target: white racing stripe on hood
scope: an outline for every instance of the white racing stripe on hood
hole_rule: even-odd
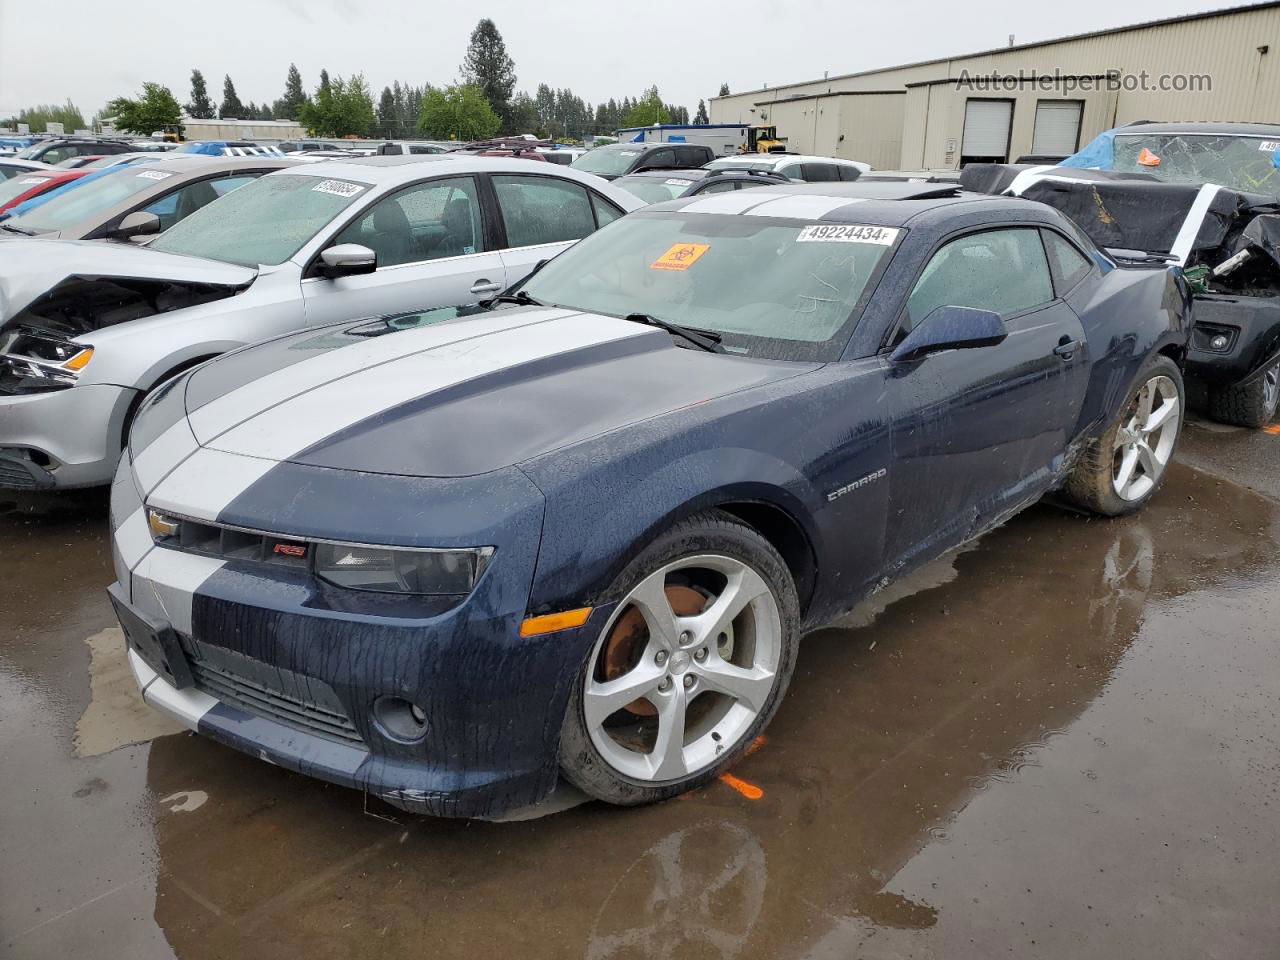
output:
[[[245,490],[277,465],[275,461],[237,455],[218,450],[200,448],[165,477],[147,497],[148,506],[195,519],[215,522],[220,512]]]
[[[127,570],[132,571],[154,546],[154,541],[147,520],[145,507],[140,507],[123,520],[114,532],[115,544],[120,554],[121,559]]]
[[[187,419],[183,416],[140,452],[133,460],[133,469],[137,484],[145,498],[169,472],[199,449]]]
[[[523,326],[496,336],[482,337],[441,345],[331,381],[270,408],[207,443],[212,449],[274,461],[284,460],[358,422],[399,405],[456,386],[483,375],[579,349],[652,333],[654,329],[632,322],[591,314],[573,314],[548,322]]]
[[[220,434],[274,406],[329,382],[416,353],[453,343],[470,341],[492,334],[546,323],[572,314],[566,310],[550,309],[535,311],[500,311],[490,315],[426,326],[370,338],[363,343],[318,352],[316,356],[245,384],[195,410],[190,416],[191,429],[199,442],[205,444]]]

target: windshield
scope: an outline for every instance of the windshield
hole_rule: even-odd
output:
[[[872,280],[885,262],[901,230],[887,227],[809,223],[796,220],[724,215],[640,212],[615,222],[556,257],[521,288],[542,303],[621,317],[637,312],[721,336],[727,352],[777,359],[826,360],[839,358]]]
[[[590,173],[609,176],[616,176],[627,172],[643,151],[638,146],[630,147],[618,145],[597,148],[587,152],[572,163],[570,167]]]
[[[0,182],[0,206],[7,204],[15,198],[31,190],[38,185],[49,179],[50,175],[30,174],[22,174]]]
[[[263,177],[204,206],[155,239],[149,248],[164,252],[201,257],[248,266],[280,264],[287,260],[368,189],[368,185],[350,181],[289,174],[271,174]]]
[[[158,170],[126,168],[120,171],[98,174],[96,178],[82,183],[74,181],[75,189],[51,191],[48,200],[26,214],[13,218],[12,223],[20,228],[39,231],[50,231],[66,229],[99,212],[114,206],[133,195],[156,186],[174,174]]]
[[[1276,152],[1280,147],[1278,140],[1232,135],[1167,134],[1121,135],[1115,136],[1113,170],[1149,174],[1165,182],[1200,184],[1210,182],[1241,191],[1280,195],[1280,172],[1275,165]]]
[[[678,198],[694,183],[694,179],[677,176],[662,178],[638,176],[621,178],[613,184],[624,189],[645,202],[651,204]]]

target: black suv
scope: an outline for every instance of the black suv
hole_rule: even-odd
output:
[[[617,143],[592,149],[572,163],[571,167],[610,180],[647,169],[697,169],[716,158],[714,151],[706,145],[668,142],[650,142],[646,143]]]
[[[17,158],[37,161],[53,165],[74,157],[111,155],[132,152],[135,148],[128,143],[114,140],[98,140],[82,138],[62,138],[38,142],[19,152]]]

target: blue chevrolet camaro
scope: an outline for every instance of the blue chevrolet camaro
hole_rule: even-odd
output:
[[[913,567],[984,532],[1054,489],[1101,515],[1138,509],[1157,491],[1180,435],[1188,291],[1176,268],[1115,263],[1057,211],[1032,201],[961,193],[943,184],[848,184],[772,187],[658,205],[620,220],[551,261],[519,290],[468,316],[448,310],[316,328],[238,350],[168,382],[140,412],[112,491],[116,604],[144,699],[207,736],[282,766],[375,794],[407,810],[484,817],[545,798],[562,775],[593,796],[624,805],[663,799],[709,780],[738,758],[777,710],[796,663],[799,637]]]

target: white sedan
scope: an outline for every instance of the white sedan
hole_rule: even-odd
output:
[[[262,177],[206,205],[143,247],[22,238],[1,240],[0,266],[0,487],[72,487],[109,483],[134,413],[147,393],[179,371],[239,346],[300,328],[360,317],[472,303],[491,297],[579,239],[644,204],[631,194],[572,168],[525,160],[444,154],[437,156],[387,156],[292,167]]]

